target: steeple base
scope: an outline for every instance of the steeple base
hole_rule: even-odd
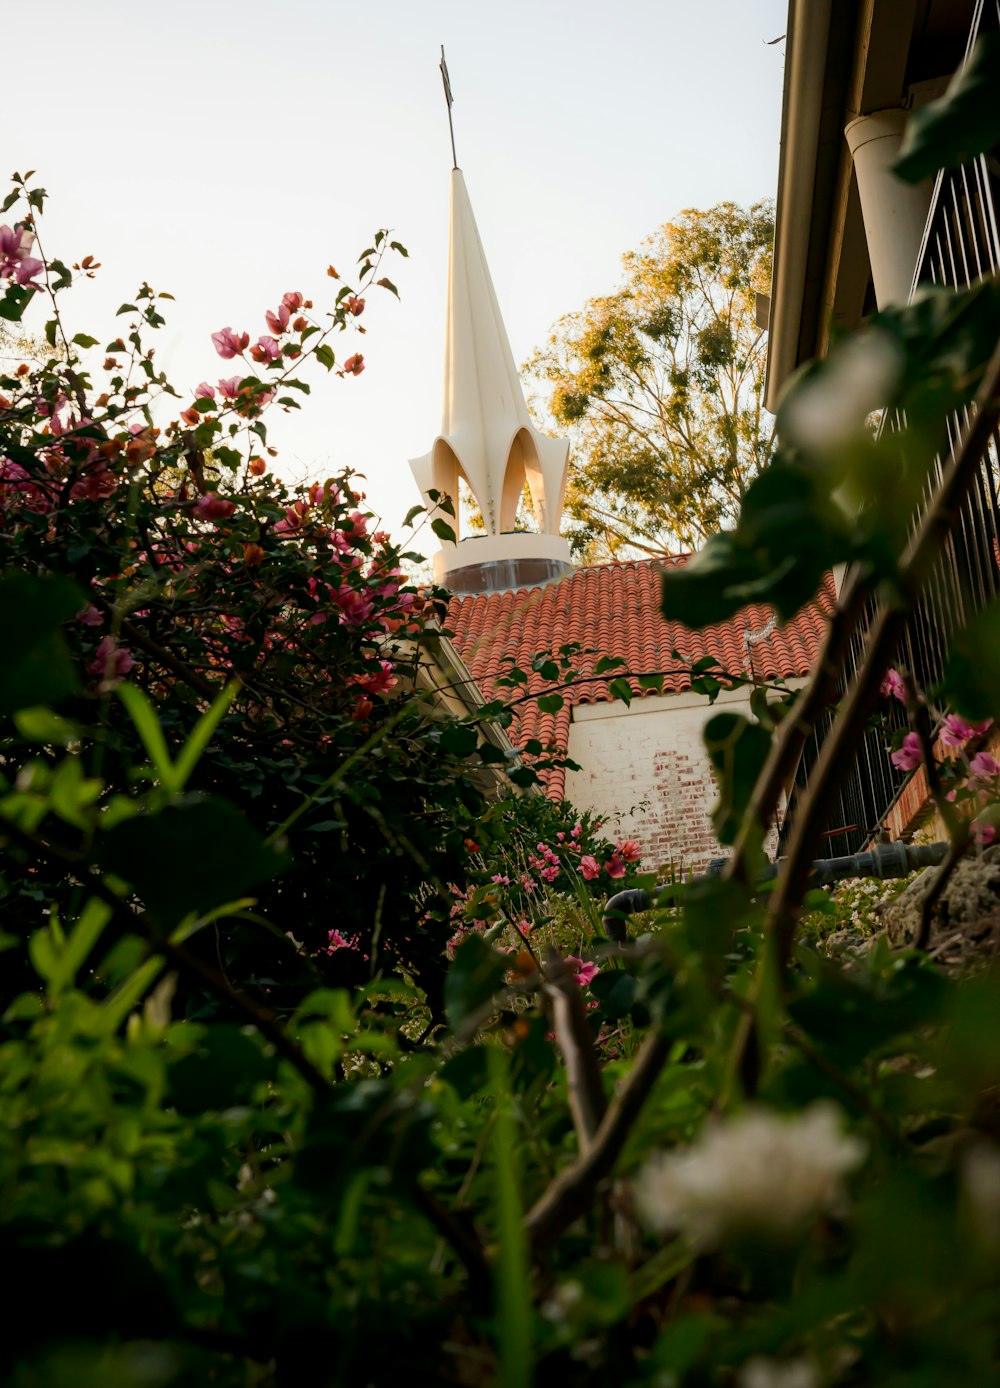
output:
[[[492,536],[474,536],[464,539],[457,545],[447,544],[434,558],[435,580],[457,594],[488,593],[533,586],[539,586],[574,572],[568,543],[563,537],[533,532],[515,532]]]

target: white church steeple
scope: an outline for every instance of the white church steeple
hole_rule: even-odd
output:
[[[409,464],[427,503],[430,490],[448,494],[457,505],[459,477],[464,478],[481,512],[487,531],[464,538],[458,533],[458,543],[446,542],[435,562],[436,579],[459,592],[487,591],[555,578],[571,569],[569,546],[559,534],[568,463],[568,443],[540,433],[531,422],[461,171],[452,169],[443,420],[441,430],[430,451]],[[526,483],[537,531],[515,531],[516,514]]]

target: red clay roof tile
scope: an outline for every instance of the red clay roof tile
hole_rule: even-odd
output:
[[[743,609],[727,622],[696,631],[663,619],[659,610],[660,562],[647,560],[584,567],[545,587],[452,598],[447,621],[457,648],[487,699],[500,698],[509,703],[522,699],[526,690],[496,686],[506,668],[505,655],[529,673],[528,694],[543,693],[547,684],[529,668],[537,653],[575,642],[593,653],[575,658],[574,665],[588,675],[601,656],[622,656],[633,675],[664,673],[663,693],[678,693],[690,688],[690,673],[671,656],[675,649],[685,662],[713,655],[724,670],[770,679],[803,677],[813,669],[835,599],[832,575],[827,575],[818,596],[783,627],[776,626],[772,609],[760,603]],[[555,714],[541,714],[534,699],[519,703],[510,738],[520,747],[532,738],[566,751],[573,705],[609,701],[608,682],[622,672],[610,671],[604,678],[564,689],[564,706]],[[547,793],[556,800],[564,795],[565,773],[557,770],[547,776]],[[635,697],[648,697],[655,690],[640,690],[634,677],[629,682]],[[684,563],[682,556],[667,563]],[[760,638],[747,643],[747,634]]]

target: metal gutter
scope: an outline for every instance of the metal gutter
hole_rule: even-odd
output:
[[[823,103],[832,0],[789,0],[785,77],[783,95],[770,318],[768,336],[764,406],[773,413],[785,382],[797,366],[800,328],[805,289],[817,159]]]

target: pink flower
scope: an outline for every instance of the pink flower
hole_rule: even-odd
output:
[[[275,314],[269,310],[265,313],[266,323],[271,332],[280,336],[287,328],[290,316],[290,308],[283,301]]]
[[[890,757],[892,764],[902,771],[912,771],[922,764],[922,749],[919,736],[914,732],[910,732],[905,735],[901,747],[892,753]]]
[[[34,234],[26,227],[11,228],[7,226],[0,226],[0,277],[14,277],[19,285],[37,288],[38,286],[30,284],[31,280],[44,269],[44,263],[40,260],[29,257],[28,253],[34,243]]]
[[[894,697],[900,701],[906,703],[906,690],[905,683],[899,673],[893,668],[889,668],[880,686],[880,693],[885,697]]]
[[[40,260],[26,257],[19,261],[15,271],[15,277],[18,285],[34,288],[41,287],[30,282],[44,269],[44,263]]]
[[[605,865],[605,870],[612,879],[619,879],[624,877],[626,872],[625,863],[616,849]]]
[[[273,337],[264,335],[260,337],[249,354],[257,361],[262,363],[280,358],[281,352],[279,344]]]
[[[302,306],[304,302],[304,297],[300,292],[288,291],[282,297],[282,306],[291,312],[293,312]]]
[[[581,958],[573,956],[565,956],[565,962],[575,968],[576,981],[581,989],[587,988],[600,971],[599,966],[592,961],[584,962]]]
[[[352,531],[352,538],[355,540],[367,538],[368,519],[364,514],[359,511],[355,510],[351,514],[348,522],[344,523],[345,529],[350,527]]]
[[[228,518],[236,509],[235,503],[219,496],[216,492],[209,492],[199,498],[195,506],[195,511],[200,519],[211,521],[217,521]]]
[[[991,725],[990,720],[978,725],[972,725],[958,715],[951,714],[946,717],[939,735],[941,743],[945,746],[957,750],[963,748],[973,737],[978,736],[987,731]]]
[[[230,359],[243,354],[249,344],[249,334],[245,332],[241,334],[235,333],[229,326],[217,332],[212,334],[212,340],[218,354],[225,359]]]
[[[618,851],[623,859],[627,863],[634,863],[639,861],[641,857],[641,849],[640,845],[637,841],[627,840],[618,844]]]
[[[203,381],[196,387],[195,398],[200,399],[209,398],[214,400],[216,395],[215,388],[208,383]]]
[[[240,389],[242,378],[234,375],[233,377],[220,380],[218,384],[219,395],[224,399],[233,400],[237,399],[240,393]]]
[[[362,625],[371,617],[373,610],[373,603],[356,590],[345,586],[336,592],[336,601],[341,610],[342,621],[348,625]]]
[[[974,776],[984,778],[989,778],[1000,775],[1000,765],[989,752],[979,751],[969,762],[970,773]]]
[[[346,374],[360,375],[364,371],[365,367],[363,355],[359,353],[351,356],[345,361],[343,369]]]
[[[103,615],[97,607],[91,604],[86,607],[76,614],[75,620],[86,626],[97,626],[102,624],[104,619]]]
[[[541,875],[545,881],[550,883],[554,881],[559,874],[560,869],[558,863],[550,865],[542,870]]]
[[[974,822],[972,826],[972,830],[974,842],[979,846],[987,846],[995,841],[997,833],[995,826],[988,823]]]
[[[584,879],[589,881],[594,880],[600,875],[600,867],[595,858],[591,855],[583,855],[580,860],[580,872]]]
[[[94,657],[87,667],[88,673],[99,678],[101,691],[105,692],[117,686],[135,665],[135,661],[128,649],[117,644],[113,637],[107,636],[99,643]]]

